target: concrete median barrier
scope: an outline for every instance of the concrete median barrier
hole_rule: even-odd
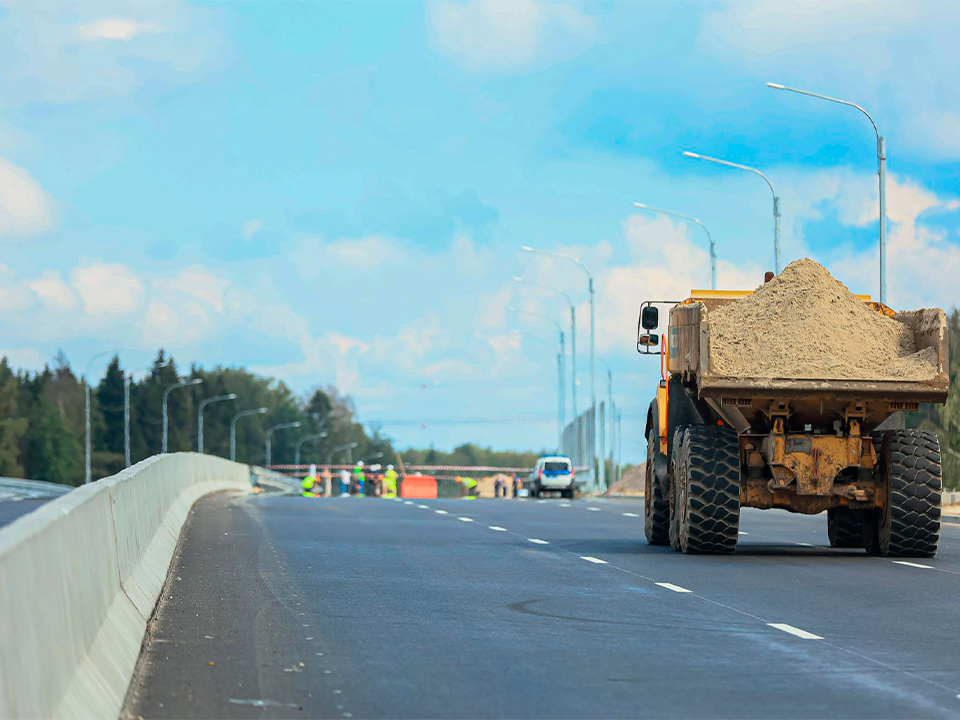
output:
[[[0,530],[0,693],[0,718],[96,717],[117,717],[137,660],[148,621],[159,597],[182,527],[195,500],[208,493],[226,489],[251,490],[248,466],[190,452],[151,457],[115,476],[81,488],[55,500]]]

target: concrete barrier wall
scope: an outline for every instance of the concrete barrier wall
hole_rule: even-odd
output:
[[[215,457],[186,452],[150,458],[115,476],[81,488],[51,502],[0,529],[0,718],[96,717],[115,718],[119,712],[137,660],[148,621],[157,602],[182,527],[195,500],[205,494],[223,489],[251,490],[249,467]]]

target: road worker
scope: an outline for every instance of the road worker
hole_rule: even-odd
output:
[[[467,477],[461,477],[457,480],[461,483],[461,491],[463,499],[471,500],[476,499],[475,490],[478,484],[477,480]]]
[[[302,490],[302,495],[305,497],[319,497],[319,483],[315,464],[311,464],[308,471],[301,484]]]
[[[383,478],[383,482],[385,489],[383,497],[388,498],[395,498],[397,495],[397,473],[392,464],[388,465]]]
[[[365,478],[363,461],[358,461],[353,472],[353,482],[354,486],[352,494],[363,495]]]
[[[340,479],[341,497],[349,497],[350,485],[350,472],[345,468],[340,470]]]

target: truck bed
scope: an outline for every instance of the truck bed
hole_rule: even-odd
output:
[[[714,372],[710,360],[709,310],[734,300],[716,299],[705,302],[688,301],[674,307],[671,312],[668,367],[671,373],[682,375],[687,386],[695,385],[700,398],[709,402],[723,418],[730,416],[733,426],[743,426],[745,420],[751,423],[751,415],[764,412],[770,402],[787,401],[799,408],[808,421],[828,420],[843,414],[843,408],[853,401],[867,404],[877,424],[895,411],[916,409],[920,402],[944,402],[947,397],[949,382],[948,336],[945,312],[939,309],[925,309],[899,313],[892,317],[912,329],[917,351],[933,346],[937,355],[936,376],[922,380],[855,380],[833,377],[810,379],[748,377],[730,377]],[[877,311],[892,313],[881,305]]]

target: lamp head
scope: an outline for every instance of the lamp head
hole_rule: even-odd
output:
[[[767,87],[774,89],[784,90],[786,89],[784,85],[776,83],[768,82],[766,83]]]
[[[682,155],[689,158],[692,158],[699,159],[703,157],[699,154],[694,152],[688,151],[682,151]]]

